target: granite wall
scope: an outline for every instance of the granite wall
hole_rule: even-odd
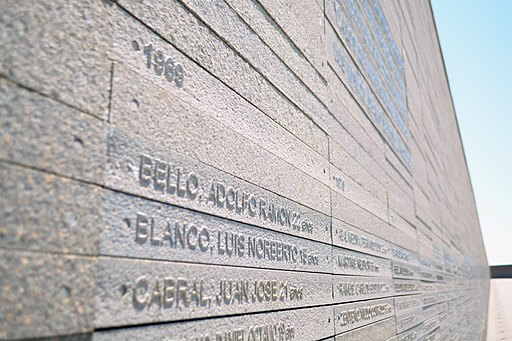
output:
[[[485,336],[489,274],[470,180],[429,1],[381,0],[82,0],[1,0],[0,15],[0,339],[49,338],[87,340],[202,340],[480,340]]]

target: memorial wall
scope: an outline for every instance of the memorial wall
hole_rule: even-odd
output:
[[[269,340],[483,340],[486,328],[489,274],[474,198],[430,3],[425,0],[85,0],[1,0],[0,13],[0,339],[131,340],[195,340],[200,341]]]

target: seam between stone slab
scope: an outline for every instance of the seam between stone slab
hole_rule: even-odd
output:
[[[260,0],[255,0],[255,1],[260,8],[261,8],[265,15],[272,19],[272,21],[279,29],[287,39],[293,46],[295,50],[300,52],[301,56],[306,60],[321,77],[321,78],[325,80],[324,76],[318,70],[315,65],[304,53],[299,47],[297,44],[290,36],[287,32],[279,23],[263,4],[262,4]],[[319,9],[322,10],[322,8]]]
[[[233,318],[238,317],[259,315],[276,313],[319,308],[327,308],[341,304],[329,304],[309,306],[298,307],[294,307],[272,310],[264,311],[260,311],[245,313],[238,313],[225,315],[213,316],[196,317],[188,319],[177,320],[169,321],[162,321],[148,322],[136,324],[132,324],[120,326],[104,327],[99,327],[94,329],[94,332],[99,332],[115,330],[132,329],[146,327],[165,325],[177,324],[185,322],[186,323],[198,322],[200,321],[221,319],[226,318]]]
[[[330,217],[327,213],[322,212],[315,208],[306,205],[286,196],[284,196],[270,189],[263,187],[248,180],[244,179],[211,165],[207,164],[202,161],[177,153],[184,158],[196,161],[214,169],[219,172],[224,173],[237,179],[259,188],[272,194],[290,201],[296,204],[307,208],[323,215]],[[55,175],[85,183],[94,184],[98,185],[101,187],[113,189],[102,184],[99,184],[84,180],[79,179],[56,172],[48,170],[43,168],[35,167],[28,165],[22,163],[14,162],[10,160],[0,158],[0,162],[1,161],[11,164],[49,173]],[[145,141],[152,142],[143,137],[136,135]],[[282,161],[290,165],[295,168],[296,167],[284,160]],[[307,176],[309,177],[311,176],[296,168]],[[120,191],[127,194],[131,194],[131,193]],[[103,122],[96,117],[95,117],[98,121]],[[325,185],[327,190],[329,188]],[[51,97],[50,100],[54,100]],[[320,183],[320,181],[316,180]]]
[[[259,142],[255,141],[256,139],[251,136],[232,129],[224,123],[216,118],[212,115],[205,112],[205,109],[197,107],[196,105],[185,100],[175,95],[165,88],[160,85],[155,83],[147,77],[138,73],[125,65],[116,63],[116,68],[123,70],[120,72],[126,72],[133,73],[150,83],[156,88],[172,97],[177,101],[193,108],[202,113],[220,126],[252,144],[256,145],[278,159],[292,167],[307,177],[312,179],[325,186],[326,190],[329,186],[328,181],[324,182],[321,178],[321,176],[317,176],[311,171],[309,172],[302,167],[298,167],[288,159],[281,157],[280,152],[276,152],[276,149],[272,150]],[[283,129],[291,135],[291,137],[296,139],[297,143],[302,143],[304,147],[309,149],[313,154],[326,161],[326,167],[328,163],[328,158],[322,155],[308,145],[298,137],[287,130],[277,123],[276,121],[272,120],[279,127]],[[215,166],[198,159],[194,159],[215,168]],[[238,176],[224,170],[218,169],[237,178]],[[264,112],[257,108],[254,108],[257,110],[270,119]],[[143,136],[135,134],[141,138],[148,139]],[[115,127],[117,125],[113,124],[111,125]],[[308,207],[310,207],[305,204],[301,204]],[[158,143],[151,141],[155,144],[159,144]],[[244,181],[250,182],[248,179]],[[324,173],[327,171],[325,168]],[[120,128],[122,130],[126,129]]]
[[[347,90],[350,97],[356,104],[364,114],[368,120],[382,139],[389,147],[403,165],[402,157],[398,155],[398,153],[388,140],[390,139],[386,137],[382,131],[383,128],[379,128],[376,124],[374,120],[370,117],[370,113],[368,113],[368,110],[364,108],[362,102],[355,97],[354,91],[350,89],[350,87],[345,82],[338,74],[338,73],[331,64],[327,61],[327,67],[332,71],[339,81]],[[361,127],[364,132],[367,133],[365,129]],[[404,140],[404,144],[407,148],[407,146]],[[408,168],[407,167],[404,163],[404,167]],[[359,140],[352,137],[357,141]],[[352,136],[352,134],[348,133]]]
[[[85,255],[96,256],[100,255],[115,258],[126,258],[140,260],[158,261],[179,263],[200,264],[222,266],[229,266],[243,268],[247,268],[264,269],[286,271],[293,271],[309,273],[316,273],[329,274],[337,276],[387,278],[392,277],[374,276],[369,276],[366,274],[343,274],[331,272],[312,271],[296,269],[262,268],[248,266],[232,265],[225,265],[197,262],[191,262],[172,260],[166,260],[142,257],[135,257],[111,255],[95,254],[75,253],[21,248],[17,247],[0,246],[0,249],[4,248],[10,250],[25,250],[35,252],[50,253],[68,255]],[[31,170],[54,175],[55,177],[71,180],[80,183],[98,187],[113,192],[121,193],[129,196],[172,207],[176,207],[190,211],[213,216],[230,221],[237,222],[238,221],[208,213],[201,212],[191,208],[183,207],[154,199],[143,197],[130,193],[115,189],[102,185],[70,177],[57,174],[53,172],[0,159],[0,164],[4,163]],[[345,250],[375,257],[380,259],[387,260],[387,258],[367,253],[363,251],[356,250],[336,245],[329,243],[305,238],[284,232],[276,231],[256,225],[244,222],[243,224],[267,231],[275,232],[284,235],[311,241],[324,245],[337,248],[341,250]],[[331,223],[332,226],[332,218]],[[332,257],[332,249],[331,254]]]
[[[183,50],[174,44],[148,24],[134,14],[128,9],[124,7],[120,4],[116,3],[119,8],[135,19],[161,39],[169,44],[174,48],[187,57],[206,72],[216,79],[256,108],[256,109],[261,111],[277,124],[298,138],[304,143],[316,151],[315,149],[297,136],[291,131],[263,111],[257,106],[238,91],[211,72],[206,68],[197,62]],[[215,37],[216,37],[229,46],[236,54],[239,57],[253,69],[263,78],[272,85],[272,87],[276,89],[278,93],[282,96],[296,109],[305,116],[322,132],[328,137],[328,134],[320,125],[307,114],[294,102],[289,99],[289,97],[280,90],[271,82],[241,56],[239,54],[236,50],[232,49],[230,44],[226,42],[213,31],[209,26],[205,24],[210,31],[214,32]],[[189,8],[182,4],[185,8],[191,12],[197,20],[202,21],[195,13],[189,10]],[[317,150],[317,153],[321,154]]]
[[[306,62],[314,71],[323,82],[327,85],[327,82],[325,78],[316,68],[296,45],[293,41],[287,34],[279,25],[268,12],[259,2],[255,2],[255,6],[260,8],[263,16],[271,19],[270,25],[277,27],[278,31],[277,35],[278,34],[283,36],[285,40],[290,46],[290,47],[299,57],[303,58]],[[266,41],[244,18],[237,9],[233,7],[229,0],[224,0],[226,3],[240,18],[261,40],[268,48],[274,52],[274,53],[291,71],[293,73],[305,84],[306,84],[299,75],[297,75],[295,71],[293,71],[286,61],[276,52],[272,48]],[[310,91],[314,94],[316,93],[313,90]]]
[[[120,326],[102,327],[95,328],[94,331],[103,331],[116,330],[130,328],[136,328],[160,325],[174,324],[186,322],[192,322],[208,320],[213,320],[223,318],[229,318],[243,316],[249,316],[283,312],[295,311],[304,309],[325,308],[343,307],[348,304],[364,303],[379,300],[393,300],[394,296],[385,296],[381,297],[368,299],[347,301],[342,303],[338,303],[334,302],[325,304],[313,305],[297,307],[293,307],[271,310],[259,311],[244,313],[238,313],[221,315],[211,316],[196,317],[184,319],[168,321],[158,321],[152,322],[134,323]],[[365,324],[364,326],[353,328],[342,333],[351,331],[369,325]],[[395,314],[385,319],[395,319]],[[333,322],[334,320],[334,308],[333,310]]]
[[[2,73],[0,73],[0,78],[8,82],[13,84],[18,87],[43,97],[61,104],[79,112],[84,114],[101,122],[105,122],[100,118],[92,114],[91,113],[64,101],[51,96],[47,94],[43,93],[38,90],[21,83],[13,79]]]
[[[246,23],[257,36],[262,40],[264,44],[270,48],[271,47],[267,45],[269,44],[266,44],[264,39],[260,37],[256,31],[254,31],[250,25]],[[299,80],[307,86],[296,73],[295,74],[287,64],[288,69],[290,69],[292,73],[294,73]],[[275,51],[274,53],[286,66],[286,62],[283,61]],[[315,92],[310,89],[310,92],[317,97],[320,102],[323,103],[316,95]],[[324,104],[326,110],[330,112],[327,105]],[[245,22],[245,21],[241,16],[241,20]],[[337,121],[342,125],[343,125],[339,120]],[[227,5],[229,6],[233,9],[229,4]],[[236,10],[234,11],[237,13],[238,13]],[[330,114],[334,116],[332,113]],[[334,118],[337,120],[335,116]],[[239,16],[241,15],[239,14],[238,14]]]
[[[115,62],[113,61],[111,61],[110,80],[110,87],[109,92],[108,105],[107,122],[110,123],[111,123],[112,119],[111,114],[112,116],[112,97],[113,93],[114,75],[114,68]]]
[[[328,211],[328,198],[327,194],[328,186],[318,179],[298,168],[294,165],[250,140],[239,132],[231,130],[230,128],[207,115],[203,120],[207,119],[216,124],[216,128],[221,128],[231,140],[236,139],[236,153],[242,154],[241,146],[246,146],[252,149],[260,148],[264,153],[255,154],[254,159],[266,166],[267,170],[271,168],[271,164],[265,163],[270,159],[276,165],[273,169],[277,170],[277,175],[271,176],[258,168],[254,168],[254,160],[250,163],[247,159],[247,150],[243,149],[244,158],[238,167],[250,172],[248,177],[240,178],[240,169],[234,170],[234,163],[222,163],[224,155],[213,159],[210,154],[205,153],[204,146],[200,146],[196,143],[187,149],[196,155],[186,158],[214,168],[224,173],[288,199],[326,215]],[[176,149],[164,138],[166,134],[170,140],[168,130],[161,128],[161,123],[156,124],[156,115],[148,118],[150,124],[145,127],[137,127],[127,119],[125,126],[121,125],[120,130],[151,144],[171,154],[176,153],[185,156],[183,138],[178,141]],[[199,118],[204,115],[204,109],[198,109],[194,106],[176,97],[175,101],[188,110],[194,109],[193,124],[197,124]],[[306,183],[313,195],[307,195],[304,187],[301,193],[296,186],[305,186]],[[200,129],[183,129],[184,134],[196,134]],[[279,177],[283,178],[291,174],[295,176],[285,183],[278,181]],[[152,87],[168,95],[169,93],[156,84]],[[166,118],[167,122],[175,122],[176,117]],[[204,129],[203,133],[212,138],[211,132]],[[152,96],[149,100],[157,104]],[[261,159],[266,154],[267,158]],[[216,149],[220,152],[224,149]]]
[[[181,4],[187,8],[190,12],[200,20],[221,40],[227,45],[263,77],[291,101],[295,101],[291,97],[286,94],[285,90],[280,90],[281,86],[278,85],[261,71],[261,68],[250,61],[240,50],[240,49],[228,41],[222,34],[217,31],[205,21],[201,15],[196,12],[183,0],[179,0]],[[289,67],[285,61],[281,59],[277,53],[265,42],[250,25],[246,23],[244,19],[239,15],[237,11],[230,6],[229,3],[225,2],[228,7],[233,11],[233,13],[259,40],[259,42],[267,48],[275,59],[277,59],[296,79],[299,86],[303,86],[310,95],[314,98],[328,111],[327,107],[311,88],[303,81],[301,77],[294,72],[294,70]],[[300,110],[307,116],[309,116],[304,109]]]
[[[393,277],[371,276],[364,274],[342,274],[331,272],[312,271],[297,269],[273,268],[264,268],[252,266],[246,266],[230,264],[217,264],[197,262],[191,262],[180,260],[169,260],[141,257],[135,257],[104,254],[91,254],[71,252],[64,252],[16,247],[2,246],[0,244],[0,251],[15,252],[17,251],[25,253],[38,254],[43,254],[59,256],[71,256],[87,258],[99,262],[103,258],[123,260],[134,261],[139,261],[157,263],[161,263],[208,266],[223,268],[230,267],[228,268],[248,269],[275,272],[273,271],[299,273],[330,275],[333,281],[332,286],[334,285],[334,280],[342,278],[358,278],[362,277],[368,279],[372,279],[377,280],[382,279],[393,280]],[[341,304],[374,300],[379,298],[373,298],[369,299],[350,299],[341,303],[332,303],[335,304]],[[388,298],[397,298],[392,295],[390,296],[381,296]],[[349,251],[356,252],[356,251],[349,250]]]
[[[326,245],[332,246],[332,243],[323,242],[318,240],[310,239],[280,231],[273,230],[268,228],[224,217],[225,216],[218,215],[197,210],[193,208],[185,207],[173,204],[160,200],[139,195],[129,192],[93,182],[72,177],[46,169],[32,166],[21,163],[11,161],[6,159],[0,158],[0,164],[3,163],[35,171],[52,175],[61,178],[78,182],[84,184],[98,187],[107,190],[124,194],[130,196],[160,204],[167,205],[184,209],[199,213],[216,217],[244,224],[263,229],[267,231],[282,233],[286,235],[320,243]],[[263,189],[263,190],[290,201],[294,203],[307,208],[325,216],[331,221],[331,216],[303,205],[273,192]],[[263,187],[252,184],[254,186],[261,188]]]
[[[356,63],[354,58],[349,50],[345,45],[344,40],[340,37],[338,32],[335,26],[327,16],[326,22],[327,21],[330,27],[329,31],[334,32],[330,34],[331,37],[334,33],[334,37],[340,43],[347,53],[349,58],[350,58],[349,63],[355,65],[355,67],[368,87],[371,93],[378,103],[383,109],[384,114],[396,132],[398,137],[402,140],[404,145],[407,150],[409,150],[407,146],[406,141],[407,141],[397,126],[392,117],[388,112],[383,106],[375,92],[368,84],[368,80],[363,76],[364,74]],[[367,110],[363,108],[363,104],[358,100],[356,98],[354,93],[355,93],[351,86],[347,85],[346,81],[340,77],[339,72],[335,71],[334,66],[330,64],[329,59],[332,57],[328,57],[327,63],[339,79],[345,86],[354,99],[359,105],[370,121],[375,125],[376,129],[380,132],[380,129],[376,125],[371,117],[371,114],[367,112]],[[383,139],[389,144],[391,149],[397,154],[397,158],[403,163],[402,157],[398,155],[398,153],[390,143],[389,143],[387,137],[386,139],[382,133],[380,134],[383,135]],[[405,163],[404,167],[408,167]]]

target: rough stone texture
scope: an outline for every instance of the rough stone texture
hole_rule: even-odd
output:
[[[5,163],[0,163],[0,178],[5,180],[0,182],[0,215],[2,219],[0,230],[0,247],[94,255],[98,254],[98,244],[102,213],[102,192],[100,188],[78,183],[70,180]]]
[[[362,252],[385,258],[391,258],[391,248],[389,242],[356,228],[337,219],[333,218],[332,222],[333,244],[344,248],[351,249]]]
[[[395,293],[393,289],[393,281],[388,278],[369,277],[357,276],[333,276],[333,284],[334,302],[337,303],[373,299],[383,297],[393,296]]]
[[[50,340],[186,339],[203,340],[481,340],[485,334],[489,275],[474,199],[429,1],[279,0],[87,0],[79,1],[51,0],[27,1],[5,0],[0,3],[0,271],[0,339],[35,338]]]
[[[299,238],[241,223],[124,194],[118,192],[106,191],[103,206],[105,211],[100,239],[100,254],[127,257],[144,258],[212,264],[246,266],[258,268],[283,269],[328,273],[332,273],[331,254],[332,250],[330,245]]]
[[[370,300],[362,302],[351,303],[343,305],[338,305],[334,306],[334,321],[335,333],[338,334],[382,320],[393,316],[394,314],[393,299],[379,299],[377,300]]]
[[[336,335],[335,340],[338,341],[364,341],[368,340],[377,341],[383,341],[387,340],[395,335],[395,329],[394,318],[390,318],[362,327],[355,329],[351,331]]]
[[[391,278],[391,263],[389,260],[376,257],[361,253],[343,249],[337,247],[333,247],[333,257],[332,257],[334,269],[333,273],[340,274],[359,275]]]
[[[81,1],[76,3],[63,0],[47,0],[37,1],[29,4],[15,0],[2,1],[2,10],[0,16],[0,40],[3,46],[0,50],[0,74],[46,95],[101,118],[107,118],[109,96],[111,63],[101,54],[107,50],[109,42],[101,36],[109,33],[108,2],[89,0]]]
[[[324,242],[330,242],[331,233],[330,228],[330,219],[325,215],[286,199],[211,167],[205,165],[118,129],[113,129],[109,136],[108,172],[105,181],[106,185],[115,189],[198,210],[292,234]],[[180,193],[171,189],[176,187],[178,170],[183,175],[194,174],[199,186],[196,195],[181,193],[186,186],[186,179],[180,178]],[[164,178],[155,184],[154,177],[157,161],[162,169],[170,169],[167,174],[171,172],[175,173],[171,178],[170,187],[166,181],[166,174],[162,173]],[[280,218],[271,219],[267,208],[265,215],[261,209],[264,200],[266,207],[275,207],[277,213],[282,208]],[[238,193],[236,202],[231,199],[232,204],[229,208],[224,199],[222,188],[226,191],[226,197],[230,189]],[[253,215],[248,207],[249,195],[257,199],[256,211]],[[141,163],[149,173],[141,177]],[[295,221],[292,222],[291,212],[295,212]],[[285,212],[289,212],[290,220],[286,219]],[[195,182],[190,179],[190,186],[194,186]],[[247,196],[243,205],[244,192]],[[165,185],[159,184],[163,181]]]
[[[319,154],[256,107],[198,65],[194,61],[127,14],[119,10],[115,14],[115,33],[112,48],[112,56],[115,60],[181,100],[187,102],[204,114],[210,115],[214,120],[254,142],[275,155],[302,170],[313,177],[324,183],[328,182],[328,165],[327,156]],[[166,78],[156,74],[154,68],[147,68],[146,58],[142,52],[143,48],[152,43],[154,51],[160,50],[168,57],[181,64],[186,72],[185,79],[181,87],[176,86],[175,82],[169,82]],[[111,117],[113,121],[117,120],[121,122],[124,115],[113,113]],[[134,41],[140,50],[134,49]]]
[[[164,37],[170,41],[191,58],[211,72],[217,77],[232,87],[240,94],[260,108],[267,114],[324,156],[327,151],[327,136],[320,130],[316,124],[301,112],[280,93],[254,69],[225,43],[211,32],[205,24],[201,22],[181,4],[177,1],[145,1],[121,0],[120,5],[126,8]],[[173,25],[177,21],[180,25]]]
[[[239,338],[243,340],[264,340],[268,339],[285,340],[289,339],[300,340],[312,340],[332,336],[334,332],[334,327],[331,308],[323,307],[319,308],[309,308],[290,311],[271,312],[266,314],[249,315],[233,317],[218,318],[201,321],[193,321],[177,323],[172,323],[135,328],[117,329],[98,332],[93,335],[93,341],[124,340],[128,341],[145,339],[172,340],[180,339],[207,340],[226,340]]]
[[[60,103],[22,88],[4,79],[0,79],[0,128],[2,132],[0,140],[0,159],[56,173],[67,177],[101,183],[106,159],[106,131],[103,126],[98,120]]]
[[[331,275],[228,267],[188,264],[100,257],[96,281],[95,314],[95,327],[120,326],[132,324],[181,320],[194,318],[247,313],[326,304],[331,303]]]
[[[0,317],[0,338],[5,339],[12,339],[29,338],[87,332],[92,331],[94,311],[94,260],[90,258],[35,252],[26,252],[0,249],[0,268],[2,275],[0,279]]]
[[[112,109],[116,122],[116,126],[186,155],[275,192],[324,213],[329,213],[329,188],[311,177],[307,176],[295,168],[224,126],[217,123],[195,108],[157,87],[120,67],[114,74],[114,87]],[[138,80],[132,83],[127,80]],[[250,154],[250,159],[244,156]],[[325,174],[329,171],[324,169]]]

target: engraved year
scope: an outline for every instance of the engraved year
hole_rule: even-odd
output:
[[[182,87],[184,82],[185,74],[184,68],[181,64],[176,62],[170,57],[166,57],[160,49],[155,50],[151,43],[143,47],[142,52],[146,59],[146,65],[148,69],[153,69],[154,73],[158,76],[164,76],[169,83],[174,83],[178,87]],[[132,46],[135,51],[141,51],[141,48],[138,42],[135,39],[132,43]]]

